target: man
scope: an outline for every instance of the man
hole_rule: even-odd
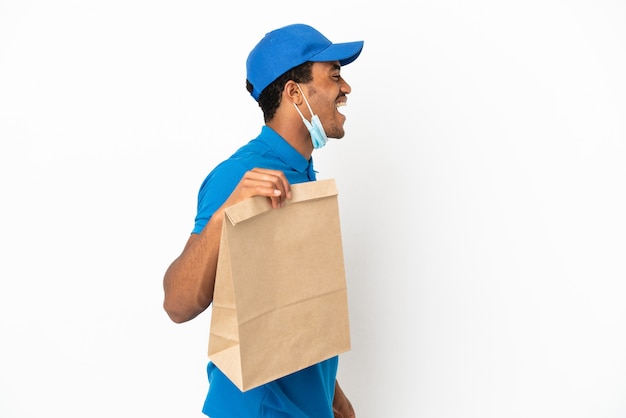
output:
[[[167,269],[164,279],[164,309],[173,321],[179,323],[191,320],[206,309],[212,302],[224,208],[254,196],[266,196],[274,208],[278,211],[291,196],[290,185],[317,179],[311,156],[314,149],[322,147],[329,138],[343,138],[345,117],[337,109],[345,104],[351,89],[341,75],[341,66],[349,64],[359,56],[364,41],[334,44],[315,29],[306,25],[294,24],[269,32],[253,49],[247,59],[247,88],[262,110],[265,123],[259,135],[211,171],[200,188],[195,226],[181,254]],[[334,357],[300,371],[243,393],[210,361],[208,365],[209,390],[202,412],[213,418],[256,417],[355,418],[354,410],[336,380],[338,358]]]

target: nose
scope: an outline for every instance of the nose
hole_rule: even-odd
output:
[[[340,89],[342,93],[347,94],[349,94],[351,91],[351,86],[347,83],[343,77],[340,78],[341,82]]]

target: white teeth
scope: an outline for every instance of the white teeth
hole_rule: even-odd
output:
[[[338,108],[341,107],[345,106],[348,104],[345,102],[341,102],[337,103],[336,107]]]

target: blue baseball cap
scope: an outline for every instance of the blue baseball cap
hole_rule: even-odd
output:
[[[360,41],[341,43],[333,43],[313,27],[303,24],[293,24],[272,31],[266,34],[250,53],[246,61],[247,79],[253,86],[252,96],[257,101],[262,91],[277,78],[289,70],[308,61],[316,62],[337,61],[343,66],[353,62],[361,52],[364,42]]]

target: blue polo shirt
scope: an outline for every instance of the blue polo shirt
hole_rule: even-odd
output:
[[[333,418],[332,406],[338,362],[338,356],[243,393],[210,361],[207,368],[209,388],[202,412],[212,418]],[[316,180],[312,159],[307,160],[270,127],[263,126],[260,134],[211,171],[202,184],[199,192],[197,213],[193,233],[200,233],[212,215],[230,195],[246,171],[256,168],[282,170],[291,184]]]

